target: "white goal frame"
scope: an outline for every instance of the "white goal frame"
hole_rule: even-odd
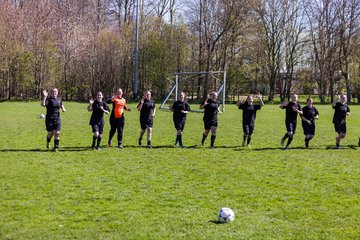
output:
[[[175,82],[172,88],[169,93],[165,99],[162,103],[159,109],[169,110],[169,108],[165,106],[166,103],[174,91],[175,91],[175,101],[179,100],[178,99],[179,87],[179,76],[188,75],[209,75],[213,78],[220,80],[221,84],[219,88],[216,91],[219,96],[221,92],[222,94],[221,107],[222,112],[225,112],[226,89],[226,71],[211,71],[209,72],[182,72],[174,73],[173,76],[175,76]],[[222,74],[222,82],[221,79],[215,77],[214,74]],[[190,110],[193,112],[203,112],[203,110]]]

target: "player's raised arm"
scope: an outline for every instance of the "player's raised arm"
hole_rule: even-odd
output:
[[[92,111],[93,109],[92,110],[92,106],[94,102],[94,101],[92,97],[90,97],[89,102],[88,108],[87,106],[88,111]]]
[[[337,99],[334,99],[333,103],[332,104],[333,109],[335,107],[337,103],[341,101],[341,97],[340,93],[337,97]]]
[[[138,105],[137,106],[137,110],[140,111],[141,111],[142,107],[144,103],[144,96],[140,101]]]
[[[43,98],[41,100],[41,106],[45,107],[46,105],[46,100],[48,96],[48,92],[45,90],[43,90],[42,95],[43,93]]]
[[[241,98],[236,104],[238,106],[239,108],[239,106],[244,104],[244,102]]]
[[[279,105],[280,108],[284,108],[288,106],[289,102],[284,102]]]
[[[258,93],[257,98],[258,98],[260,102],[260,106],[264,106],[263,97],[259,94]]]
[[[203,101],[200,105],[200,109],[203,109],[208,103],[209,99],[207,97],[207,99]]]

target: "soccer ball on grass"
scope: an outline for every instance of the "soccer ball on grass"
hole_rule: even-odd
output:
[[[233,210],[229,208],[225,207],[219,210],[218,217],[219,222],[224,223],[232,222],[234,220],[235,216]]]
[[[45,117],[45,115],[44,114],[40,114],[39,118],[40,116],[40,119],[44,119]]]

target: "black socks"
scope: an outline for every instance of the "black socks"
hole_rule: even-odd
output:
[[[293,137],[288,137],[287,147],[290,145],[293,139]]]
[[[93,136],[93,139],[91,147],[94,148],[95,146],[95,144],[97,137]]]
[[[102,136],[98,136],[97,141],[97,149],[99,147],[102,140]]]
[[[182,141],[182,135],[180,134],[177,135],[177,140],[176,140],[179,144],[180,148],[181,147],[183,146]]]
[[[214,143],[216,138],[216,135],[211,135],[211,147],[214,147]]]
[[[54,141],[54,149],[58,149],[59,145],[60,138],[59,140],[59,138],[55,138]]]
[[[202,140],[201,144],[204,145],[205,140],[207,136],[208,135],[203,134]]]
[[[251,136],[249,135],[247,139],[247,145],[249,145],[251,141]]]

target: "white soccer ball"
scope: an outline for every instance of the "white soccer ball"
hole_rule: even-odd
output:
[[[40,119],[44,119],[45,117],[45,115],[44,114],[40,114]]]
[[[232,222],[235,218],[235,216],[233,210],[229,208],[225,207],[223,208],[221,208],[218,214],[218,218],[219,222],[224,223]]]

